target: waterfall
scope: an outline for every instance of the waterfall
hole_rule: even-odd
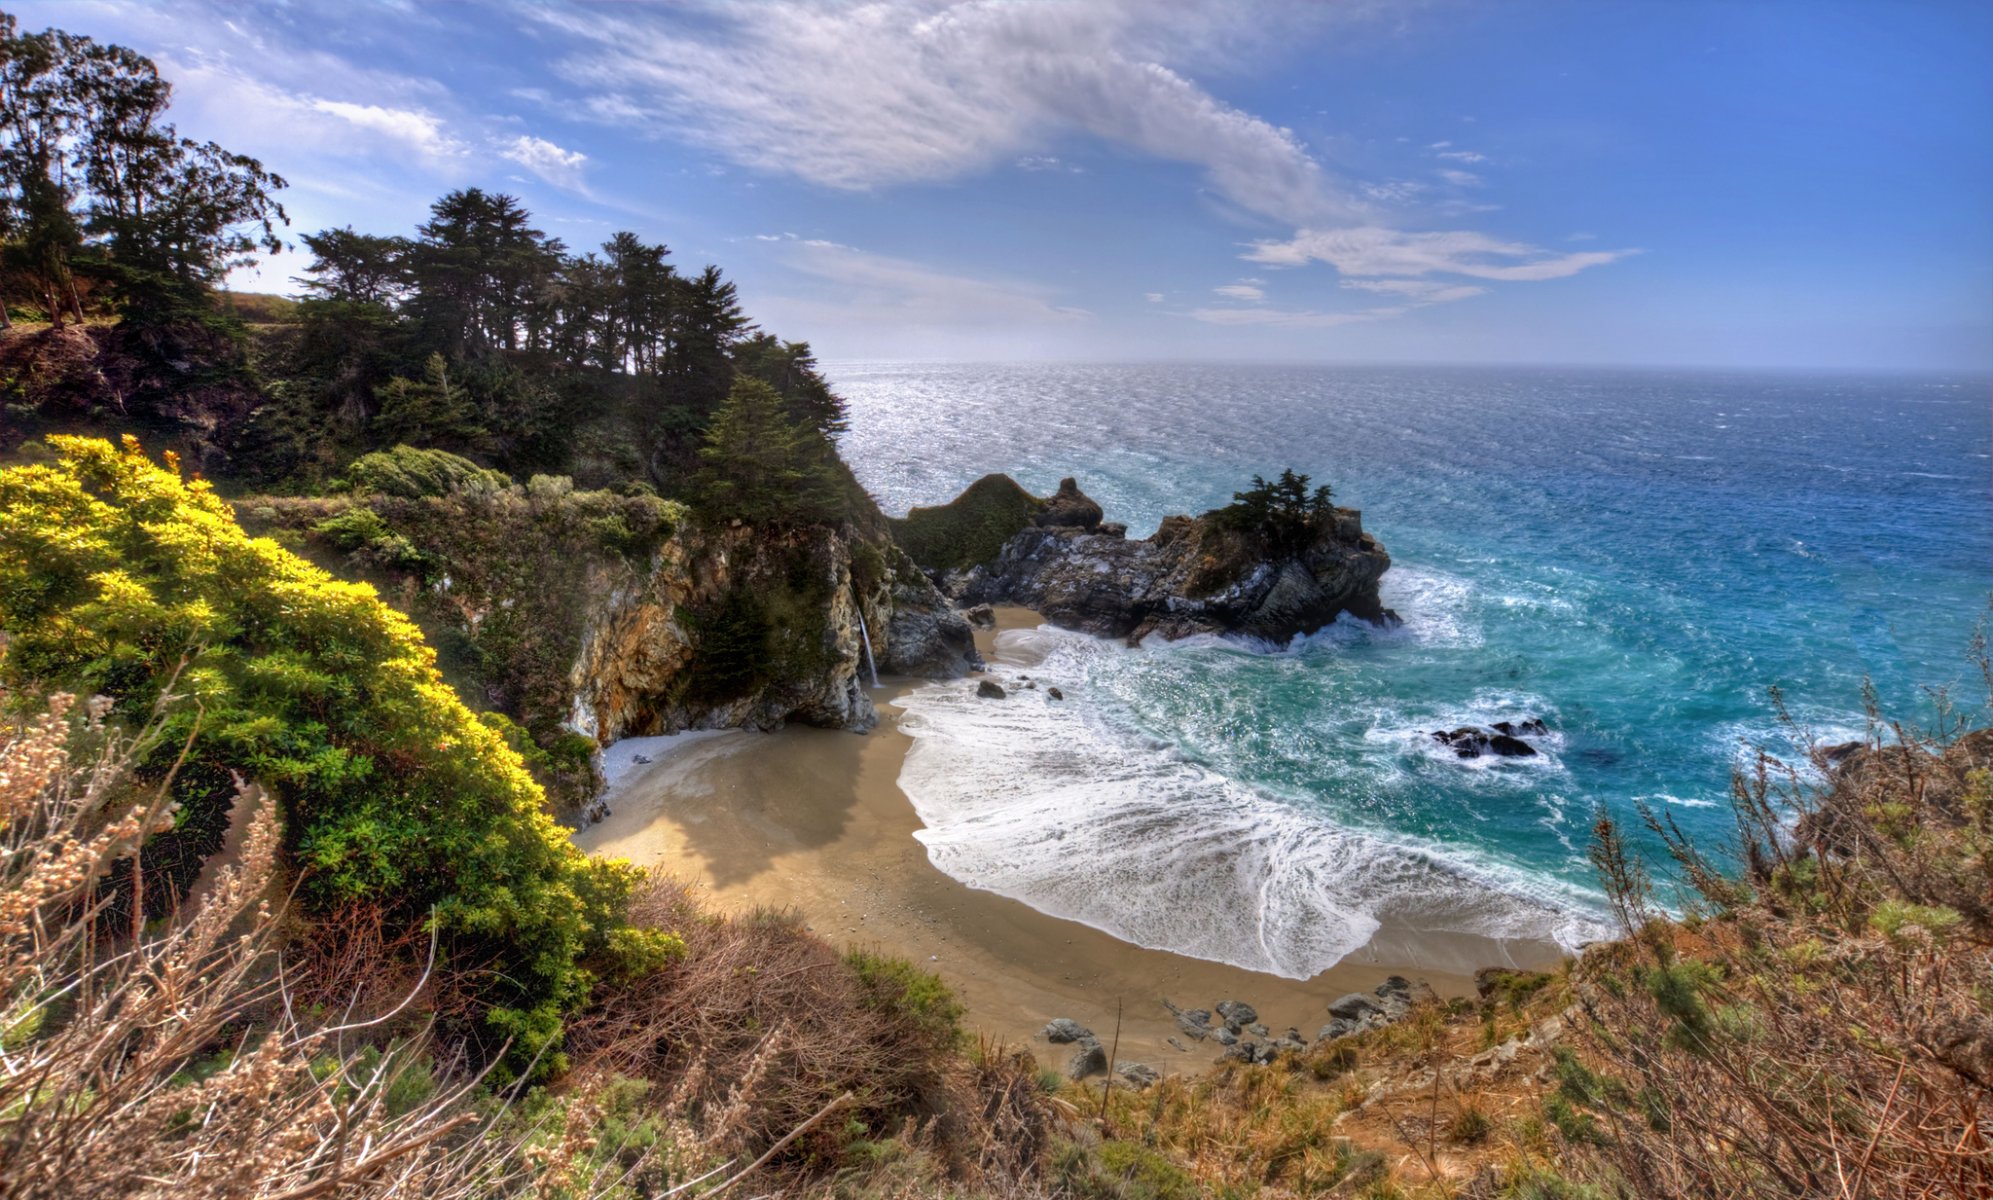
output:
[[[866,664],[872,687],[876,689],[880,686],[873,655],[872,647],[861,604],[855,605],[861,632]]]

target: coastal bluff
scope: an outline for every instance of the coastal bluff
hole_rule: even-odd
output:
[[[1172,641],[1200,633],[1240,635],[1276,642],[1315,632],[1346,613],[1369,622],[1396,624],[1396,615],[1382,605],[1377,588],[1391,561],[1382,543],[1363,530],[1358,510],[1321,504],[1287,513],[1244,512],[1240,504],[1194,516],[1169,516],[1148,539],[1133,539],[1068,477],[1051,497],[1035,497],[1005,475],[991,475],[979,480],[949,505],[915,509],[893,525],[896,539],[958,605],[1007,604],[1030,608],[1060,627],[1136,642],[1153,633]]]

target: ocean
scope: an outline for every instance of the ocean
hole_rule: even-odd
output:
[[[1730,834],[1729,780],[1761,748],[1797,760],[1771,689],[1808,736],[1834,742],[1862,736],[1865,679],[1892,714],[1929,717],[1931,688],[1953,686],[1969,707],[1986,701],[1967,643],[1993,592],[1993,410],[1985,377],[1786,372],[1192,365],[986,365],[835,362],[827,370],[851,409],[842,452],[888,513],[948,500],[981,474],[1003,471],[1042,495],[1068,474],[1138,537],[1170,514],[1215,508],[1255,475],[1292,467],[1330,485],[1392,554],[1382,593],[1405,623],[1389,632],[1347,620],[1283,648],[1205,638],[1135,649],[1057,630],[1009,633],[1003,652],[1027,657],[1041,689],[978,702],[970,682],[926,684],[907,697],[902,725],[915,739],[902,778],[934,865],[954,877],[1144,945],[1303,979],[1352,954],[1460,971],[1602,936],[1604,909],[1584,851],[1595,812],[1610,812],[1658,867],[1663,851],[1634,815],[1644,803],[1718,850]],[[1536,760],[1460,760],[1428,731],[1525,717],[1551,726]]]

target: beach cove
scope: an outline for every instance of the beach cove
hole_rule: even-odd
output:
[[[1143,1061],[1164,1070],[1197,1070],[1216,1059],[1221,1047],[1183,1039],[1163,1003],[1206,1009],[1225,999],[1247,1001],[1275,1033],[1293,1026],[1311,1043],[1328,1017],[1327,1004],[1352,991],[1369,991],[1393,973],[1407,975],[1443,997],[1472,995],[1471,972],[1423,968],[1401,949],[1425,940],[1433,953],[1458,957],[1465,948],[1419,930],[1383,930],[1378,949],[1359,952],[1304,981],[1129,943],[1086,924],[1045,914],[1022,902],[965,884],[936,868],[916,835],[923,825],[898,781],[914,739],[900,729],[901,699],[922,681],[888,679],[875,693],[881,723],[870,735],[795,726],[774,732],[706,731],[625,740],[604,751],[610,815],[574,835],[587,852],[658,868],[688,884],[702,902],[719,911],[792,910],[813,931],[834,943],[901,956],[940,975],[966,1005],[968,1026],[1007,1044],[1034,1044],[1049,1066],[1062,1062],[1060,1048],[1048,1048],[1039,1032],[1054,1017],[1069,1017],[1109,1038],[1121,1011],[1120,1061]],[[998,609],[997,628],[977,633],[995,677],[1030,665],[1005,659],[999,635],[1037,627],[1037,616],[1022,609]],[[1551,967],[1559,951],[1548,944],[1517,948],[1504,965]]]

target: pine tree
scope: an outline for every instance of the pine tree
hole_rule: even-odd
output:
[[[818,429],[791,416],[781,395],[761,380],[742,378],[736,381],[710,424],[700,455],[703,464],[695,483],[699,508],[712,520],[738,519],[754,525],[799,525],[836,523],[847,516],[847,497],[831,443]]]

